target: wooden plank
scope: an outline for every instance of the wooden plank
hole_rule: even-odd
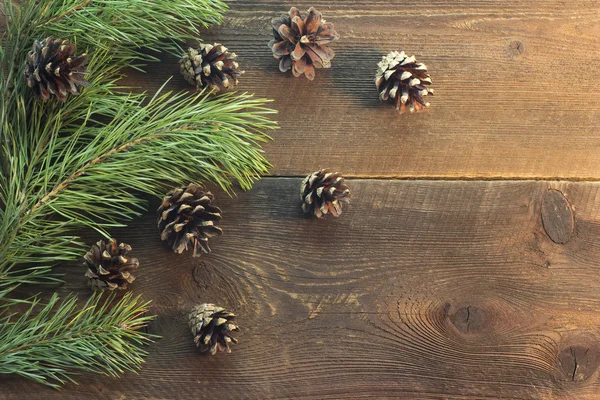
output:
[[[126,374],[120,381],[96,376],[81,377],[79,386],[69,385],[59,393],[16,378],[1,378],[2,399],[79,399],[268,398],[327,399],[375,398],[380,399],[597,399],[600,388],[598,368],[600,361],[600,276],[598,272],[600,221],[600,183],[478,181],[474,182],[349,180],[354,199],[339,219],[318,220],[304,218],[297,194],[300,178],[266,178],[252,191],[232,200],[217,192],[217,203],[224,209],[223,236],[211,240],[212,255],[197,259],[172,254],[159,240],[153,213],[139,219],[128,229],[115,232],[116,236],[132,245],[141,265],[133,290],[154,301],[152,310],[160,316],[149,329],[164,338],[150,348],[151,355],[140,375]],[[194,304],[211,301],[229,307],[239,314],[240,342],[230,355],[204,356],[197,353],[186,325],[187,313]],[[65,268],[69,285],[61,291],[81,290],[84,294],[83,267]],[[565,197],[563,202],[555,199],[555,193]]]
[[[314,82],[280,73],[267,45],[271,36],[270,19],[288,11],[290,3],[266,0],[230,1],[231,9],[222,26],[206,33],[204,40],[222,42],[238,55],[245,73],[238,89],[274,99],[273,107],[279,110],[280,130],[274,134],[276,140],[265,147],[275,176],[301,176],[321,167],[331,167],[353,177],[524,178],[600,179],[600,92],[595,88],[600,76],[600,3],[594,0],[564,1],[511,0],[507,1],[425,0],[414,2],[391,0],[295,2],[302,11],[314,4],[334,24],[342,39],[332,45],[337,55],[330,70],[318,70]],[[404,50],[428,65],[434,82],[435,95],[431,100],[432,106],[425,114],[400,116],[388,105],[379,103],[373,80],[377,62],[390,50]],[[179,73],[176,59],[170,58],[146,75],[135,74],[130,81],[146,89],[155,88],[174,74],[173,88],[182,89],[188,87]]]

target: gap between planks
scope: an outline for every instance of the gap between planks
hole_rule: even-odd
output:
[[[494,176],[443,176],[427,175],[423,176],[401,175],[397,176],[375,175],[345,175],[342,170],[342,174],[345,179],[362,180],[378,180],[401,181],[441,181],[474,182],[499,181],[524,181],[547,182],[584,182],[595,183],[600,182],[600,179],[596,177],[516,177]],[[303,178],[310,173],[308,171],[306,175],[267,175],[262,177],[262,179],[292,179]]]

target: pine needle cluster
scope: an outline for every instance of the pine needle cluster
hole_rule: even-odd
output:
[[[104,301],[99,294],[93,294],[84,306],[78,307],[75,296],[70,296],[61,301],[55,293],[47,303],[40,308],[38,299],[21,315],[11,314],[0,319],[0,374],[15,374],[58,389],[65,382],[75,382],[71,374],[85,372],[103,373],[115,377],[126,371],[135,371],[140,365],[147,352],[137,347],[150,341],[151,337],[141,331],[153,317],[145,315],[150,302],[143,302],[129,293],[114,303],[114,294]]]
[[[51,271],[54,266],[80,257],[85,246],[73,232],[89,227],[108,237],[107,229],[121,226],[146,209],[140,193],[161,196],[172,186],[205,181],[216,183],[230,194],[235,180],[245,191],[270,168],[258,144],[269,139],[267,132],[276,126],[269,116],[275,112],[264,105],[266,101],[247,94],[228,94],[215,98],[206,93],[171,93],[162,88],[155,95],[133,94],[118,84],[124,67],[142,68],[157,58],[149,50],[181,54],[180,44],[198,34],[198,28],[220,22],[227,5],[219,0],[23,0],[17,5],[9,0],[2,0],[6,25],[0,55],[0,307],[5,315],[17,300],[13,290],[24,284],[58,283],[61,279]],[[143,334],[133,332],[148,320],[136,317],[144,306],[136,299],[126,296],[118,305],[124,309],[104,316],[108,309],[98,308],[99,297],[92,297],[89,312],[76,312],[72,298],[65,300],[54,314],[50,310],[59,303],[54,296],[39,314],[27,313],[0,327],[0,373],[17,373],[51,385],[69,380],[69,362],[73,369],[82,369],[84,353],[100,339],[116,345],[129,337],[135,345],[143,342]],[[65,103],[37,101],[23,80],[24,60],[34,40],[49,36],[70,39],[81,52],[89,53],[89,85],[79,96],[71,96]],[[106,346],[104,355],[94,354],[98,362],[89,370],[112,373],[138,366],[141,359],[118,358],[116,347]],[[94,337],[80,337],[81,347],[75,346],[73,357],[62,354],[79,324],[100,327],[104,324],[127,327]],[[43,332],[43,351],[14,352],[14,346],[20,346],[18,338],[10,337],[21,328]],[[53,360],[51,369],[41,363],[42,359]],[[30,362],[33,370],[23,367]]]

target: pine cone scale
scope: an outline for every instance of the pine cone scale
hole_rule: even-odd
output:
[[[312,44],[308,44],[306,48],[310,51],[308,53],[311,59],[315,64],[319,63],[324,68],[329,68],[331,65],[331,61],[330,52],[326,50],[319,46]]]
[[[319,30],[317,35],[318,35],[315,40],[324,44],[330,43],[338,38],[338,36],[334,29],[333,24],[329,23],[324,23]]]
[[[301,17],[299,16],[294,16],[291,21],[292,25],[292,28],[297,32],[304,32],[305,30],[305,24]]]
[[[274,37],[275,35],[275,40],[282,40],[282,39],[278,32],[278,29],[280,25],[285,23],[286,19],[287,18],[280,17],[282,18],[275,18],[271,20],[271,25],[273,29]]]
[[[284,24],[283,24],[279,26],[278,31],[279,35],[283,38],[286,39],[291,43],[295,42],[297,39],[298,31],[294,31],[289,27]]]
[[[293,64],[293,75],[297,77],[304,73],[305,73],[307,65],[306,62],[306,60],[302,59],[297,62]]]
[[[322,15],[313,8],[311,6],[305,23],[306,27],[306,31],[308,35],[315,35],[317,32],[320,26],[322,18]]]
[[[280,63],[279,68],[281,72],[285,72],[291,69],[294,61],[289,57],[285,57],[281,59]]]
[[[288,14],[290,19],[292,19],[296,17],[300,17],[301,19],[301,14],[299,9],[295,7],[290,8],[290,9]]]

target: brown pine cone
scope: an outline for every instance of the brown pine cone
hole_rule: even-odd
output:
[[[338,172],[334,173],[327,169],[322,169],[307,176],[302,182],[300,196],[303,203],[302,208],[305,213],[311,213],[320,218],[329,213],[337,217],[342,213],[342,203],[349,203],[350,191],[344,183],[344,179]]]
[[[86,87],[89,83],[83,76],[88,73],[85,67],[88,55],[74,56],[77,47],[69,41],[49,37],[41,41],[35,40],[32,50],[28,54],[24,74],[27,85],[32,88],[36,96],[46,102],[52,95],[62,102],[66,101],[68,93],[79,95],[78,85]]]
[[[221,219],[221,210],[210,203],[215,199],[211,192],[204,192],[197,184],[190,184],[185,188],[175,189],[167,194],[158,210],[158,224],[161,234],[161,239],[167,242],[174,252],[181,254],[191,244],[193,248],[193,256],[198,257],[203,253],[210,254],[208,239],[213,236],[222,234],[222,230],[213,224]]]
[[[384,56],[382,60],[378,65],[378,69],[375,80],[380,96],[381,100],[393,102],[401,114],[405,113],[407,105],[410,112],[419,111],[423,111],[424,107],[429,107],[429,103],[424,101],[423,97],[429,94],[433,95],[434,91],[427,87],[432,83],[425,64],[417,63],[414,56],[409,57],[403,52],[392,51],[388,55]]]
[[[85,275],[91,288],[95,290],[113,289],[126,289],[128,284],[133,282],[135,278],[132,274],[139,266],[139,261],[135,258],[127,258],[126,255],[131,250],[130,246],[124,243],[119,243],[114,238],[106,242],[103,240],[98,241],[84,256],[84,264],[88,269]]]
[[[221,88],[226,89],[233,85],[238,83],[238,78],[244,71],[238,71],[239,65],[236,61],[237,55],[234,53],[229,53],[227,48],[221,44],[215,43],[214,45],[208,44],[200,44],[199,49],[190,48],[186,51],[180,61],[180,70],[184,77],[190,84],[195,85],[197,89],[202,89],[206,87],[219,91]]]
[[[315,68],[330,68],[335,54],[327,45],[337,39],[339,35],[335,32],[333,24],[329,23],[322,19],[322,15],[312,7],[309,10],[307,16],[303,19],[298,8],[292,7],[287,15],[272,20],[274,39],[269,42],[269,46],[272,50],[275,58],[280,60],[279,68],[283,72],[287,72],[291,67],[293,74],[297,77],[304,73],[309,80],[313,80],[315,75]]]
[[[215,306],[214,304],[203,304],[195,306],[189,316],[189,326],[194,336],[194,341],[196,345],[203,352],[210,352],[211,355],[215,355],[217,350],[231,352],[229,343],[237,343],[238,340],[229,335],[234,331],[239,331],[239,327],[232,322],[235,317],[233,313],[227,312],[224,308]]]

